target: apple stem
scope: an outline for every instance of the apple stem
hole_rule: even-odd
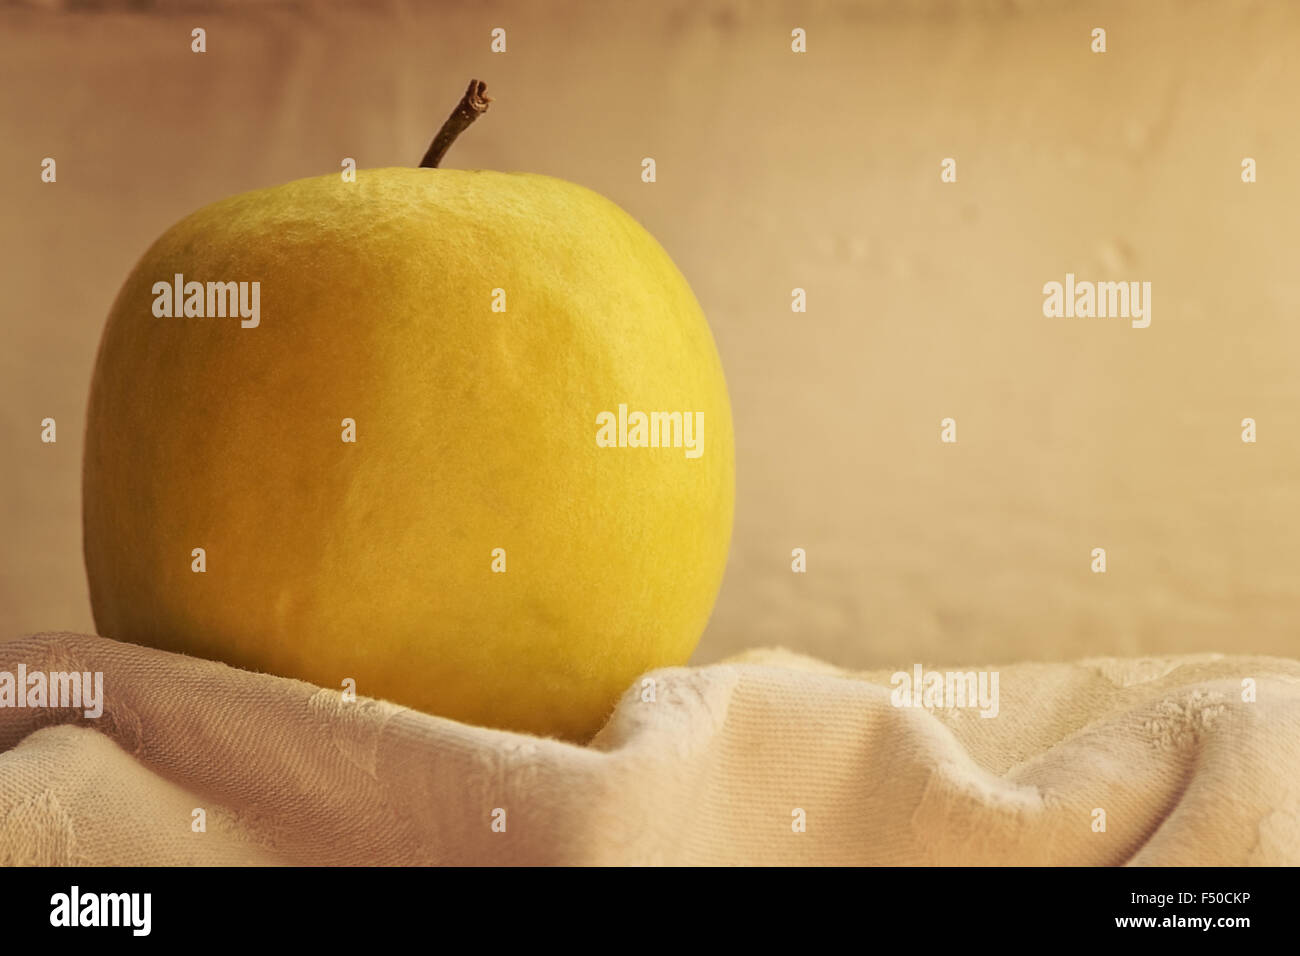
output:
[[[430,145],[419,165],[420,168],[437,168],[448,150],[459,135],[487,110],[492,99],[486,95],[486,84],[482,81],[472,78],[467,90],[460,102],[444,123]]]

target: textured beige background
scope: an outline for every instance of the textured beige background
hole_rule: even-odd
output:
[[[1300,294],[1297,289],[1300,140],[1293,97],[1300,86],[1300,8],[1278,3],[541,3],[502,4],[224,4],[150,10],[148,3],[0,9],[0,259],[4,264],[0,374],[0,639],[45,629],[91,630],[79,532],[80,434],[94,351],[108,306],[133,261],[165,227],[200,205],[236,192],[335,170],[345,155],[365,166],[414,164],[470,75],[485,77],[496,100],[492,112],[457,145],[447,165],[537,170],[601,190],[646,224],[680,263],[711,319],[732,389],[738,440],[737,521],[729,574],[697,660],[710,661],[747,645],[781,643],[850,667],[1223,650],[1297,656],[1300,607]],[[1072,270],[1082,278],[1151,280],[1153,325],[1134,331],[1124,321],[1043,319],[1040,287]],[[1259,184],[1241,185],[1238,164],[1247,154],[1259,160]],[[491,27],[509,29],[509,54],[488,53]],[[939,444],[939,420],[957,418],[960,444]],[[1108,28],[1110,53],[1089,53],[1091,27]],[[790,574],[790,548],[809,549],[809,574]],[[1110,573],[1090,574],[1089,550],[1108,548]],[[791,27],[809,30],[809,54],[789,53]],[[40,419],[58,418],[59,444],[39,443]],[[959,183],[938,182],[943,156],[958,158]],[[189,53],[189,30],[208,29],[209,53]],[[39,161],[58,159],[58,185],[39,183]],[[1242,417],[1258,419],[1260,443],[1239,442]],[[789,311],[793,286],[809,290],[808,314]],[[658,160],[659,182],[639,182],[641,157]]]

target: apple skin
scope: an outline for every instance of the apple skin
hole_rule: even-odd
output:
[[[685,279],[652,236],[617,206],[589,190],[545,176],[437,169],[360,171],[352,184],[333,174],[236,196],[197,211],[157,239],[126,281],[108,316],[91,388],[83,478],[84,546],[93,610],[101,635],[337,688],[354,679],[357,693],[471,723],[585,741],[600,728],[621,693],[648,669],[685,664],[706,625],[725,569],[734,505],[733,432],[724,375],[707,322]],[[702,455],[689,458],[681,447],[600,447],[596,417],[622,404],[636,410],[702,413]],[[259,282],[260,319],[251,329],[237,317],[155,316],[156,288],[179,274],[188,282]],[[343,419],[355,421],[355,442],[343,441]]]

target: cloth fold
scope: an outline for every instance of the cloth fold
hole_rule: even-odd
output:
[[[997,716],[983,717],[977,706],[903,706],[890,671],[854,674],[781,650],[754,651],[712,666],[655,671],[628,690],[605,727],[587,747],[462,724],[334,690],[91,636],[48,633],[0,645],[0,679],[6,671],[104,673],[103,716],[57,707],[0,707],[0,862],[12,865],[332,864],[585,864],[1300,865],[1300,661],[1214,654],[1172,658],[1016,664],[997,668]]]

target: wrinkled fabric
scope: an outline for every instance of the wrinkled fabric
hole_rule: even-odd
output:
[[[656,671],[629,688],[609,722],[588,746],[470,726],[334,690],[90,636],[51,633],[0,645],[0,670],[103,672],[106,706],[98,720],[62,708],[0,708],[0,861],[9,864],[80,865],[115,864],[1300,864],[1300,661],[1220,655],[1001,666],[997,715],[986,719],[974,707],[896,707],[889,672],[853,674],[780,650],[753,651],[717,665]]]

